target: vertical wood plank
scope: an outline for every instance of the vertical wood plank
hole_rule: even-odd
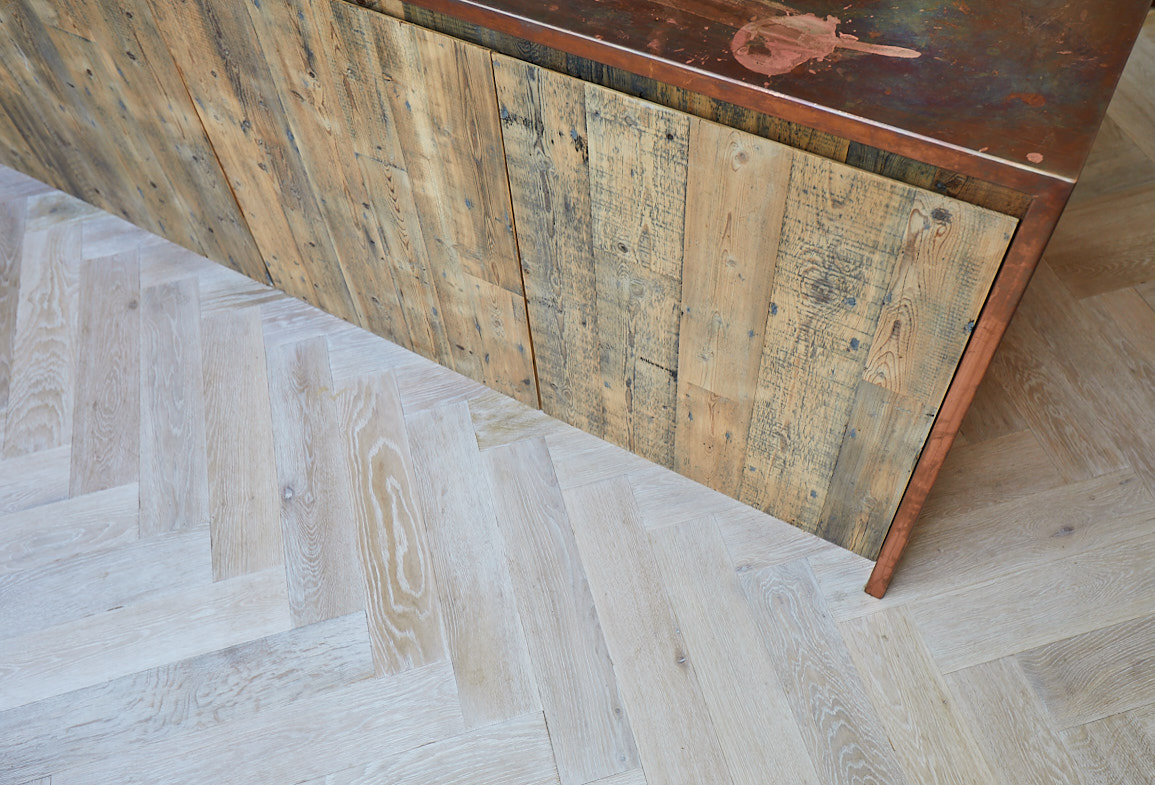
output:
[[[728,495],[736,495],[740,487],[747,435],[768,317],[779,239],[788,192],[793,153],[788,147],[695,118],[690,125],[684,268],[682,284],[678,369],[678,414],[674,466],[679,472]]]
[[[551,460],[543,438],[488,449],[483,455],[493,489],[499,525],[504,535],[509,567],[543,704],[561,780],[564,785],[581,785],[637,766],[637,754],[628,720],[624,714],[615,674]]]
[[[543,411],[597,435],[604,433],[603,388],[595,363],[599,353],[595,275],[592,256],[589,155],[584,83],[501,55],[494,56],[494,69],[526,295]]]
[[[735,782],[768,785],[772,783],[817,784],[819,780],[775,668],[714,521],[708,518],[655,530],[650,535],[661,572],[713,720],[719,731],[719,740]]]
[[[70,494],[76,496],[133,482],[139,478],[140,412],[140,308],[139,259],[135,250],[110,258],[86,262],[80,272],[80,319],[77,349],[77,374],[73,421]]]
[[[25,199],[0,200],[0,409],[6,409],[8,403],[20,287],[20,274],[25,224]],[[0,428],[0,439],[4,433]]]
[[[1017,221],[1013,218],[959,203],[948,198],[919,191],[909,212],[899,258],[893,272],[864,369],[863,378],[893,392],[919,400],[936,408],[942,399],[1006,249]]]
[[[439,585],[449,647],[467,728],[474,728],[540,709],[534,676],[506,562],[504,541],[496,520],[494,502],[472,431],[467,405],[460,403],[419,412],[407,418],[410,441]]]
[[[250,4],[204,0],[175,3],[148,0],[160,29],[238,201],[275,286],[354,323],[359,317],[337,262],[335,249],[294,143],[295,139],[275,84],[270,63],[249,15]]]
[[[353,511],[356,517],[358,552],[365,581],[367,613],[376,674],[397,673],[445,658],[445,647],[441,623],[442,615],[424,521],[416,491],[413,464],[398,392],[392,375],[362,377],[338,396],[338,423],[346,441],[345,462],[352,481]]]
[[[201,322],[202,362],[213,569],[214,579],[221,580],[279,565],[284,559],[266,358],[259,309],[250,308],[222,312],[204,317]]]
[[[141,294],[140,489],[142,536],[208,524],[210,518],[199,325],[199,302],[196,278],[188,278],[146,289]]]
[[[269,350],[267,359],[274,447],[281,508],[289,602],[294,626],[302,626],[357,611],[364,607],[363,580],[358,554],[356,526],[351,505],[352,492],[343,451],[324,338],[320,337]]]
[[[859,381],[822,509],[815,528],[815,534],[869,558],[876,558],[933,422],[937,407],[886,389],[867,381]]]
[[[588,134],[590,191],[600,374],[602,382],[605,418],[604,437],[666,467],[673,464],[678,348],[678,317],[680,308],[689,117],[591,85],[586,86],[586,125]]]
[[[67,444],[72,434],[73,396],[75,380],[75,352],[81,231],[78,224],[67,224],[42,231],[25,234],[22,250],[19,303],[13,340],[11,377],[5,433],[4,456],[10,458]]]
[[[825,604],[807,561],[798,561],[745,573],[742,578],[744,588],[775,662],[786,665],[780,672],[792,711],[823,783],[903,783],[907,781],[897,763],[891,745],[851,661],[849,653]]]
[[[668,599],[627,480],[617,478],[565,491],[563,495],[616,672],[637,745],[640,760],[650,784],[698,782],[728,783],[733,781],[696,672]]]
[[[746,467],[739,498],[812,532],[821,512],[857,386],[870,346],[913,199],[911,189],[821,159],[799,154],[794,159],[747,448]]]

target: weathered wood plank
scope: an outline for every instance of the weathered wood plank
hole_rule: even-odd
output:
[[[458,403],[415,413],[407,419],[410,441],[440,591],[448,644],[467,728],[475,728],[540,710],[531,661],[506,561],[504,541],[496,520],[494,501],[472,431],[466,404]]]
[[[209,524],[210,517],[197,283],[194,277],[146,289],[141,294],[140,500],[141,504],[140,530],[143,536]]]
[[[351,483],[347,470],[324,338],[320,337],[268,351],[267,359],[275,459],[280,498],[289,602],[296,627],[361,610],[365,605],[362,570],[358,553],[356,522],[353,517]]]
[[[494,70],[522,267],[543,411],[597,435],[605,432],[603,385],[593,365],[599,353],[596,290],[592,253],[589,156],[584,85],[579,81],[506,57],[494,56]]]
[[[604,388],[604,437],[666,467],[673,464],[679,324],[689,117],[594,86],[586,85],[586,123],[589,151],[589,168],[597,328],[599,335],[598,366],[589,370],[599,373]]]
[[[748,441],[745,472],[740,499],[813,532],[820,516],[858,384],[873,337],[888,281],[899,253],[913,198],[912,190],[812,156],[796,155],[794,161]]]
[[[652,531],[650,537],[661,573],[712,719],[719,730],[718,737],[735,783],[816,785],[819,780],[771,655],[764,642],[715,522],[710,517]]]
[[[628,720],[624,714],[612,662],[607,651],[598,616],[546,444],[542,438],[517,442],[486,451],[484,456],[503,533],[514,591],[519,598],[522,618],[561,779],[563,785],[580,785],[637,766],[637,754]]]
[[[446,655],[438,591],[414,475],[414,469],[396,382],[390,374],[360,378],[337,397],[338,421],[346,442],[345,461],[352,484],[352,504],[357,524],[358,553],[365,580],[366,609],[377,675],[398,672],[444,659]]]
[[[733,781],[694,666],[689,656],[626,479],[617,478],[565,491],[563,495],[613,662],[647,780],[654,785],[693,782],[729,783]]]
[[[137,481],[139,473],[140,405],[140,309],[139,260],[135,251],[106,259],[86,262],[80,272],[80,306],[75,399],[73,419],[70,494],[76,496]]]
[[[284,555],[266,359],[259,310],[248,308],[205,316],[200,323],[205,417],[206,459],[208,468],[214,578],[221,580],[283,564]]]
[[[0,409],[8,406],[13,346],[17,320],[20,286],[20,274],[25,227],[25,199],[16,198],[0,201]]]
[[[674,467],[683,474],[731,496],[738,493],[775,272],[779,237],[787,198],[793,152],[788,148],[730,128],[695,119],[690,126],[685,242],[678,366],[678,412]]]
[[[66,225],[24,235],[19,302],[12,348],[11,379],[6,416],[4,456],[9,458],[68,444],[72,434],[72,426],[81,231],[78,225]]]

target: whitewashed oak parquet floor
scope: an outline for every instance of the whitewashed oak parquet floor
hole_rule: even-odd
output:
[[[694,783],[1122,785],[1155,782],[1155,309],[1155,88],[1155,29],[1149,24],[1074,201],[983,386],[889,594],[880,602],[861,594],[869,563],[579,432],[6,169],[0,177],[0,783],[475,783],[496,785]]]

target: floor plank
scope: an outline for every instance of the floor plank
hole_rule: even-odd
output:
[[[1083,773],[1086,785],[1147,785],[1155,768],[1155,737],[1145,730],[1141,721],[1132,712],[1107,717],[1091,723],[1066,730],[1061,733],[1062,740],[1071,750]]]

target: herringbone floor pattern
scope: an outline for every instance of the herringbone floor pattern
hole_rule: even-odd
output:
[[[5,169],[0,177],[0,783],[567,783],[823,783],[1129,784],[1155,782],[1155,89],[1155,29],[1149,23],[1071,208],[981,391],[890,593],[881,603],[861,593],[869,563],[528,409],[408,353]]]

